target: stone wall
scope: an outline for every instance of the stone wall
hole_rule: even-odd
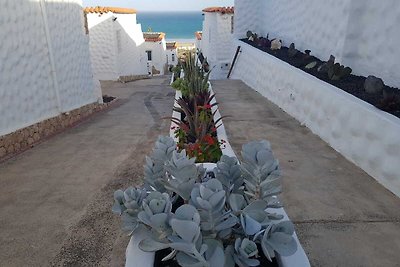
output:
[[[7,158],[15,154],[17,154],[32,147],[34,144],[38,143],[55,134],[84,120],[93,114],[107,108],[117,100],[113,100],[112,102],[101,104],[94,103],[86,105],[82,107],[46,120],[40,122],[0,137],[0,160]]]

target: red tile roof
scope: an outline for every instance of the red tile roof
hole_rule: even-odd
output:
[[[177,48],[177,42],[167,42],[166,45],[166,49],[172,50]]]
[[[196,31],[195,34],[196,39],[198,40],[202,40],[202,31]]]
[[[145,32],[144,31],[143,36],[146,42],[156,42],[160,41],[165,38],[165,33],[161,32]]]
[[[206,8],[201,11],[205,12],[215,13],[230,14],[234,14],[234,7],[208,7],[210,8]]]
[[[103,7],[97,6],[95,7],[88,7],[84,8],[84,12],[87,13],[99,13],[101,14],[110,12],[118,14],[136,14],[137,11],[134,9],[125,8],[113,7]]]

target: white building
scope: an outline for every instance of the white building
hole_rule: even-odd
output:
[[[166,46],[167,62],[168,66],[173,65],[171,66],[176,66],[178,63],[177,42],[168,42],[167,41]]]
[[[147,63],[146,67],[148,74],[156,75],[160,74],[163,75],[166,71],[168,66],[167,63],[167,57],[166,46],[165,33],[159,32],[144,32],[143,35],[145,42],[143,45],[143,50],[141,50],[145,52],[145,55]]]
[[[212,79],[222,79],[226,78],[234,55],[233,40],[234,18],[234,7],[211,7],[203,10],[204,14],[203,29],[202,33],[201,48],[204,57],[206,57],[212,71],[210,77]]]
[[[0,11],[1,22],[0,35],[0,136],[13,132],[17,130],[95,102],[101,98],[101,92],[98,81],[94,81],[89,49],[89,37],[86,32],[81,0],[57,1],[26,1],[2,0]]]
[[[98,79],[103,80],[116,80],[122,77],[147,74],[146,59],[140,47],[144,44],[144,40],[140,24],[137,24],[136,17],[136,10],[132,9],[112,7],[88,7],[83,10],[87,17],[87,21],[89,29],[90,45],[90,50],[95,74]]]

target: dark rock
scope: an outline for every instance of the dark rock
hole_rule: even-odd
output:
[[[335,63],[335,57],[332,55],[331,54],[329,60],[320,66],[317,71],[323,73],[328,73],[328,71]]]
[[[367,77],[364,84],[364,88],[367,93],[372,94],[382,94],[382,93],[384,86],[383,80],[372,75],[371,75]]]
[[[396,98],[399,94],[400,96],[399,89],[397,89],[389,87],[384,87],[383,92],[383,99],[387,99]]]

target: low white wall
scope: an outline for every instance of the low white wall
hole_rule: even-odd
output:
[[[300,50],[310,49],[312,54],[326,61],[332,53],[340,63],[350,66],[355,74],[367,76],[371,74],[382,78],[386,84],[396,87],[400,87],[400,76],[397,71],[400,67],[400,51],[398,47],[400,40],[398,26],[400,22],[400,6],[397,0],[388,0],[384,1],[376,0],[321,0],[235,0],[235,36],[242,39],[248,30],[264,35],[269,34],[270,38],[280,38],[287,47],[293,41]]]
[[[93,78],[89,51],[88,38],[84,30],[82,6],[80,0],[71,0],[67,2],[50,1],[2,0],[0,11],[1,22],[0,35],[0,136],[7,134],[19,129],[90,103],[96,102],[101,93]],[[43,11],[40,3],[44,4]]]
[[[364,170],[396,195],[400,196],[400,119],[377,109],[371,105],[284,62],[243,42],[236,41],[242,48],[232,74],[232,79],[241,79],[248,85],[276,104],[289,114],[305,125],[348,159]]]

